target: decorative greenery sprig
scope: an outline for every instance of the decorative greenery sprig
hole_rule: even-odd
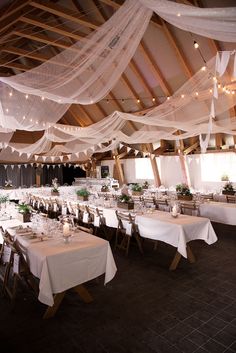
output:
[[[184,183],[180,184],[177,184],[176,186],[176,190],[177,194],[183,195],[186,196],[192,195],[190,191],[190,189],[188,185]]]
[[[31,211],[31,209],[29,205],[22,203],[23,204],[19,204],[18,207],[18,212],[24,214],[30,213]]]
[[[85,197],[90,195],[90,192],[85,188],[83,188],[76,191],[77,196]]]
[[[131,187],[132,191],[137,192],[141,192],[142,190],[142,186],[140,184],[136,183],[131,185],[133,186]]]
[[[234,191],[234,188],[232,182],[228,181],[224,186],[223,189],[226,191]]]
[[[8,195],[0,195],[0,205],[2,203],[6,203],[9,199]]]
[[[121,202],[122,202],[126,203],[132,201],[132,199],[129,195],[123,194],[119,196],[118,200]]]

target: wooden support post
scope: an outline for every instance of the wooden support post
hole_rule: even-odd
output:
[[[161,185],[161,181],[159,172],[157,163],[156,158],[151,155],[153,152],[153,146],[150,142],[150,144],[146,144],[148,145],[146,146],[149,152],[151,153],[150,156],[149,156],[152,168],[154,177],[154,185],[155,187],[159,187]]]
[[[117,170],[118,178],[118,180],[121,187],[125,182],[125,179],[123,171],[121,164],[120,159],[118,155],[116,155],[114,156],[115,166]]]

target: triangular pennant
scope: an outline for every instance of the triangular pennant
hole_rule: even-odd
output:
[[[14,169],[14,165],[11,165],[12,171]]]
[[[27,153],[27,158],[29,159],[31,157],[31,153]]]
[[[55,160],[55,156],[51,156],[51,161],[54,162]]]
[[[43,163],[44,162],[45,162],[47,158],[47,156],[42,156]]]
[[[27,168],[27,164],[24,164],[24,167]]]
[[[67,157],[70,161],[71,159],[71,155],[67,155]]]
[[[36,161],[37,161],[39,157],[38,155],[34,155],[35,162]]]
[[[54,170],[56,166],[56,165],[51,166],[53,167]]]
[[[137,150],[135,150],[134,154],[135,152],[135,156],[138,156],[136,155],[140,152]]]
[[[60,161],[62,162],[63,160],[63,156],[59,156]]]
[[[127,147],[127,153],[129,153],[131,149],[130,147]]]
[[[23,153],[21,152],[19,152],[19,156],[20,158]]]
[[[20,163],[19,165],[18,163],[18,169],[22,168],[21,167]]]
[[[33,168],[34,164],[34,163],[30,163],[30,164]]]
[[[50,167],[50,165],[46,165],[47,169],[51,168]]]
[[[7,169],[8,165],[4,165],[4,168]]]

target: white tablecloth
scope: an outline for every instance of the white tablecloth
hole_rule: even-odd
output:
[[[200,205],[200,214],[202,217],[206,217],[215,222],[232,225],[236,225],[236,204],[227,203],[219,202],[208,202],[210,203],[205,203]]]
[[[176,247],[179,253],[186,258],[187,258],[186,244],[190,241],[198,239],[204,240],[209,245],[217,241],[217,237],[211,224],[209,219],[205,218],[185,215],[180,215],[176,218],[173,218],[170,213],[160,211],[155,211],[153,214],[139,215],[136,216],[136,223],[138,226],[140,234],[143,237],[162,241]]]
[[[52,306],[54,302],[53,298],[53,294],[59,293],[80,284],[84,283],[105,273],[105,284],[109,282],[114,277],[117,270],[109,243],[105,240],[81,231],[71,237],[71,242],[67,244],[64,243],[62,238],[52,239],[41,241],[37,239],[30,239],[30,236],[23,236],[17,235],[17,240],[25,247],[31,272],[40,279],[39,288],[40,291],[38,299],[43,303],[47,305]],[[9,232],[13,233],[11,229],[8,229]]]

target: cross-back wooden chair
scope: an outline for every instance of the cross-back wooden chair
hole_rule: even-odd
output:
[[[116,232],[115,246],[114,249],[119,249],[125,251],[126,256],[128,256],[130,245],[131,239],[133,236],[138,246],[139,250],[143,255],[143,249],[140,235],[139,235],[137,227],[135,223],[135,216],[133,216],[129,213],[120,212],[116,211],[116,215],[118,220],[118,226]]]
[[[196,203],[195,201],[186,201],[188,202],[181,201],[180,204],[181,213],[187,215],[195,216],[199,216],[199,207]]]
[[[156,208],[160,210],[161,211],[167,211],[167,213],[170,209],[170,205],[169,207],[168,202],[166,199],[162,199],[156,198],[158,199],[155,199]]]
[[[236,196],[234,195],[226,195],[227,204],[228,203],[236,203]]]

